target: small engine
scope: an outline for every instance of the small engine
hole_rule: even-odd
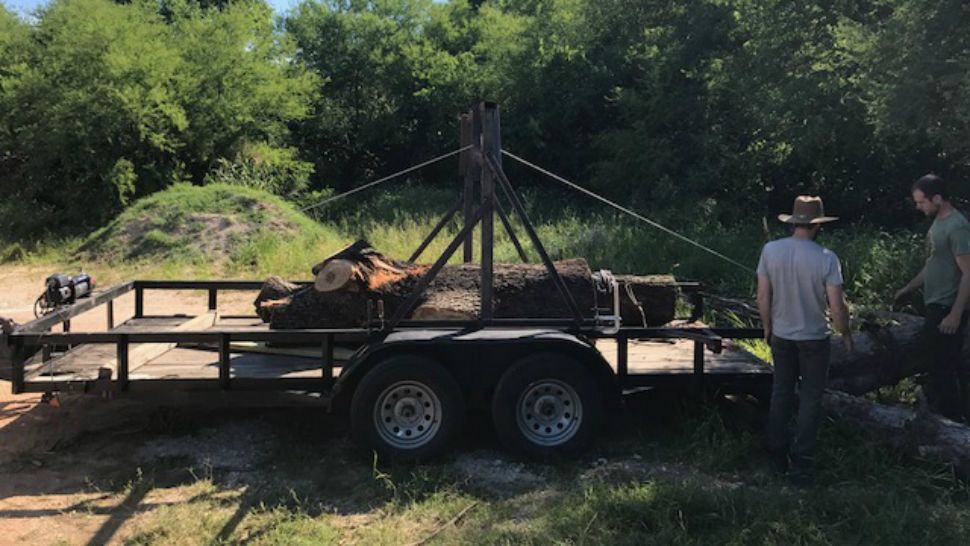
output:
[[[48,314],[61,306],[73,304],[79,299],[89,296],[95,288],[95,279],[83,271],[73,276],[57,273],[48,277],[45,282],[45,291],[36,301],[34,307],[34,314],[38,317]]]

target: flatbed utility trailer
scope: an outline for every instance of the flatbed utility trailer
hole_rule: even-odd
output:
[[[10,352],[13,393],[85,393],[106,396],[133,396],[174,392],[299,393],[331,410],[348,414],[357,439],[391,457],[418,458],[441,453],[461,429],[461,413],[472,408],[492,410],[498,435],[514,450],[538,456],[578,450],[585,446],[625,392],[654,388],[675,389],[685,393],[727,389],[735,392],[766,393],[771,369],[727,340],[761,338],[761,329],[709,328],[692,325],[655,328],[624,328],[608,333],[591,323],[577,327],[568,321],[496,319],[488,323],[406,322],[385,336],[376,320],[372,328],[271,330],[257,316],[217,314],[219,295],[228,291],[257,291],[260,281],[173,281],[133,280],[94,294],[91,298],[24,325],[2,337]],[[195,315],[145,315],[145,299],[164,290],[201,290],[208,293],[208,309]],[[70,319],[103,307],[106,331],[70,331]],[[133,292],[133,317],[114,325],[116,301]],[[430,437],[420,418],[438,427]],[[518,432],[531,425],[532,434]],[[579,408],[579,417],[567,408]]]
[[[691,320],[661,328],[622,326],[620,318],[620,291],[616,280],[608,270],[594,274],[594,309],[580,309],[551,260],[503,168],[498,105],[483,102],[461,119],[461,148],[434,161],[460,154],[459,172],[464,184],[462,195],[407,261],[414,262],[456,213],[462,212],[463,227],[390,317],[384,317],[379,301],[377,312],[359,328],[272,330],[256,316],[218,316],[217,309],[220,292],[261,289],[262,283],[250,281],[130,281],[2,334],[0,350],[9,354],[14,392],[79,392],[112,395],[158,392],[304,393],[333,410],[348,413],[352,433],[360,443],[393,458],[420,459],[443,453],[461,431],[467,408],[490,410],[497,437],[510,449],[536,457],[570,454],[586,447],[608,417],[617,410],[623,392],[652,388],[680,388],[697,393],[713,388],[765,393],[769,384],[770,369],[747,352],[724,344],[724,340],[761,338],[761,329],[723,329],[698,326],[704,305],[697,284],[680,287],[693,292]],[[500,187],[571,314],[570,318],[495,318],[493,276],[494,219],[497,215],[524,262],[528,259],[496,194]],[[424,291],[461,246],[465,264],[472,261],[473,230],[480,226],[480,307],[477,320],[408,321]],[[193,317],[145,315],[145,293],[160,290],[202,290],[208,293],[208,312]],[[70,319],[104,304],[107,330],[99,332],[70,332]],[[133,291],[133,317],[115,326],[115,300]],[[326,203],[391,178],[387,177],[327,200]],[[349,344],[354,351],[337,352]],[[51,333],[61,323],[62,332]]]

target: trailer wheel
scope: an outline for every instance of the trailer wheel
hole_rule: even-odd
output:
[[[576,455],[587,447],[594,436],[604,415],[603,397],[593,377],[581,363],[569,356],[553,353],[541,353],[521,359],[505,372],[499,382],[492,400],[492,415],[498,437],[510,449],[534,458],[546,459]]]
[[[351,431],[357,442],[366,448],[376,450],[380,456],[394,460],[412,461],[433,458],[445,452],[461,429],[464,418],[464,401],[459,385],[442,366],[430,359],[416,356],[398,356],[385,359],[365,375],[355,391],[351,404]]]

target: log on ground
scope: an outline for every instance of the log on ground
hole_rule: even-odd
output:
[[[902,407],[882,405],[863,398],[836,391],[827,391],[823,397],[823,407],[828,415],[864,429],[896,446],[907,450],[913,455],[930,458],[953,464],[956,471],[963,478],[970,478],[970,427],[949,420],[943,417],[923,411],[916,411]]]

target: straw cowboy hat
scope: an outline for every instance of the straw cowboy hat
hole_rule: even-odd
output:
[[[824,215],[824,209],[822,199],[816,196],[801,195],[795,198],[792,214],[780,214],[778,217],[780,221],[792,224],[818,224],[825,223],[837,220],[837,217],[829,217]]]

